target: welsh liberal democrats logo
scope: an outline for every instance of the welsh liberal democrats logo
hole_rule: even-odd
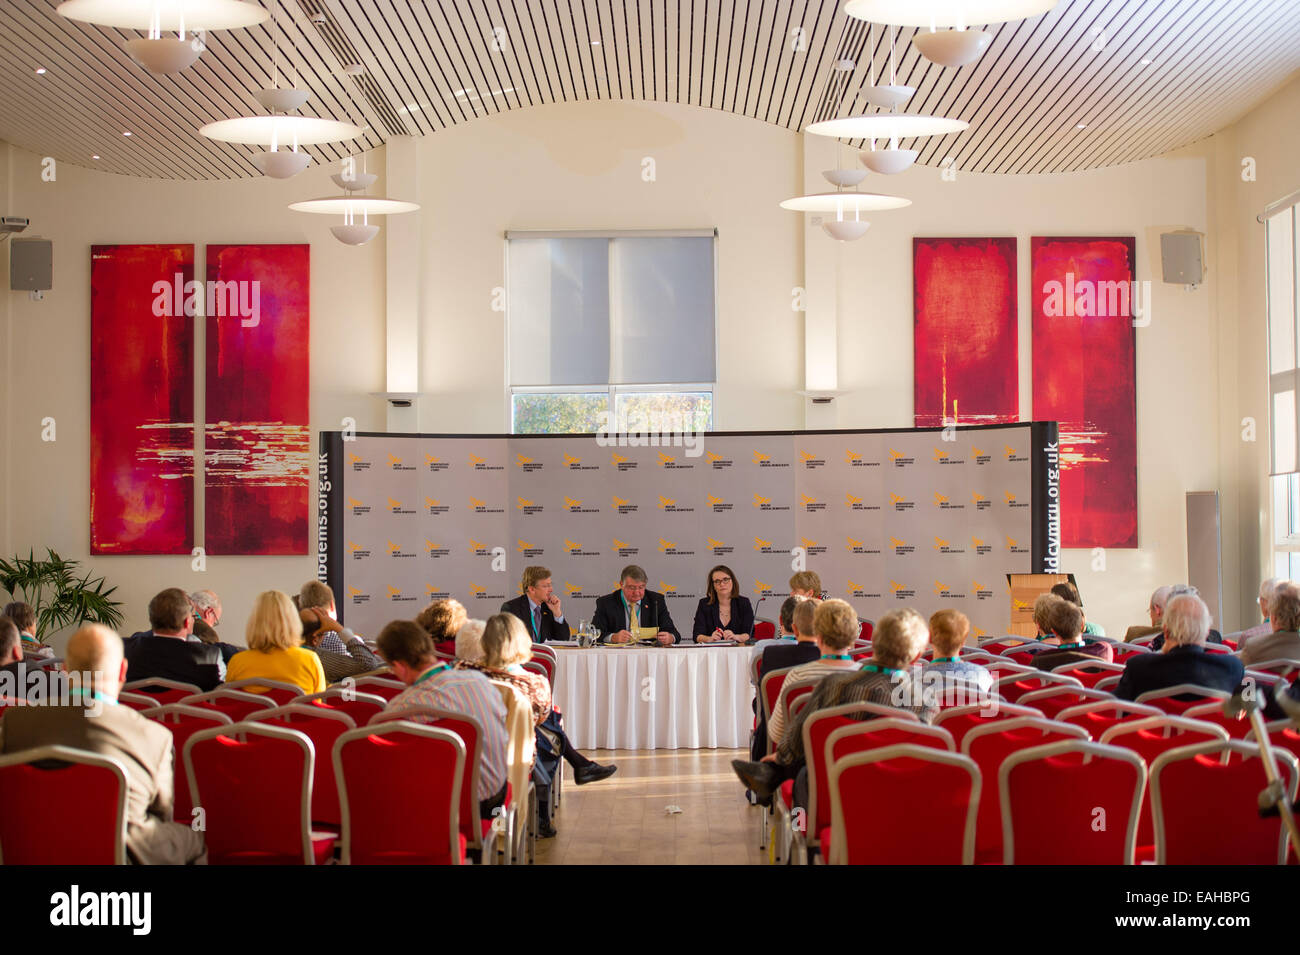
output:
[[[972,545],[975,550],[976,554],[982,556],[991,553],[992,546],[982,539],[972,536]]]
[[[890,548],[896,556],[903,556],[911,554],[915,552],[915,545],[910,545],[903,539],[890,536],[889,541]]]
[[[562,458],[565,466],[568,470],[575,471],[598,470],[600,465],[592,464],[583,465],[583,459],[567,453],[563,453]]]
[[[1020,453],[1009,445],[1004,445],[1004,455],[1009,462],[1019,463],[1028,461],[1028,457]]]
[[[444,589],[433,584],[426,584],[425,587],[427,599],[432,600],[443,600],[448,599],[451,595],[450,591]]]
[[[615,538],[613,540],[613,548],[617,553],[619,557],[625,557],[636,556],[639,552],[639,548],[625,541]]]
[[[781,554],[789,552],[778,547],[772,541],[756,537],[754,537],[753,550],[762,554]]]
[[[416,467],[412,464],[406,464],[403,459],[389,453],[387,456],[389,469],[392,471],[415,471]]]
[[[657,497],[657,505],[658,509],[666,513],[690,513],[694,511],[693,507],[682,505],[675,499],[660,495]]]
[[[915,464],[915,458],[895,449],[891,448],[889,451],[889,457],[893,465],[897,468],[907,467]]]
[[[521,496],[517,496],[516,509],[520,511],[523,515],[528,516],[544,513],[544,505],[530,499],[527,499]]]
[[[773,586],[761,580],[756,579],[754,582],[754,590],[760,597],[768,597],[774,595]]]
[[[424,540],[428,557],[438,559],[451,555],[451,549],[435,542],[425,537]]]
[[[938,553],[945,554],[962,554],[966,553],[965,548],[958,545],[951,544],[947,539],[936,536],[934,539],[934,548]]]
[[[770,498],[754,493],[753,496],[753,506],[762,511],[789,511],[789,505],[781,505],[773,504]]]
[[[826,507],[825,502],[818,500],[815,496],[804,494],[800,494],[801,506],[806,513],[810,513],[824,511]]]
[[[891,591],[894,597],[899,600],[911,599],[915,597],[916,591],[904,584],[891,579],[890,586]]]
[[[890,493],[889,498],[889,502],[895,512],[899,512],[914,509],[915,503],[909,500],[905,497],[896,493]]]
[[[390,540],[386,540],[386,549],[389,556],[393,558],[412,558],[416,557],[415,551],[406,551],[398,544]]]
[[[387,508],[391,514],[402,515],[415,514],[414,508],[407,507],[403,503],[398,501],[390,496],[387,496]]]
[[[429,472],[438,472],[447,470],[450,463],[432,455],[424,454],[426,467]]]
[[[936,596],[946,599],[964,599],[967,595],[956,591],[949,585],[938,580],[934,581],[934,591]]]
[[[637,462],[631,460],[626,456],[615,452],[611,454],[611,466],[613,466],[620,472],[637,469]]]
[[[845,451],[845,463],[852,467],[878,467],[881,462],[872,460],[864,460],[862,453],[851,449]]]
[[[349,464],[353,472],[357,472],[371,469],[371,462],[354,453],[348,454]]]
[[[369,513],[371,508],[358,499],[348,496],[348,506],[354,516],[358,516]]]
[[[994,596],[993,591],[980,582],[973,580],[971,584],[971,591],[978,600],[983,600],[990,599]]]
[[[1010,508],[1025,508],[1029,506],[1028,502],[1021,501],[1018,499],[1016,494],[1010,491],[1005,491],[1004,495],[1007,503]]]
[[[965,464],[965,460],[959,456],[955,456],[952,452],[935,447],[933,450],[934,461],[941,465],[960,465]]]
[[[984,495],[978,492],[972,492],[972,501],[975,505],[978,512],[990,509],[992,505],[992,501]]]
[[[752,452],[752,459],[754,464],[761,468],[783,468],[789,466],[788,462],[773,461],[770,454],[754,449]]]
[[[851,494],[846,494],[845,507],[853,511],[879,511],[882,507],[877,504],[869,504],[864,501],[862,497]]]
[[[429,515],[439,515],[446,514],[449,510],[449,506],[442,503],[437,499],[426,496],[424,500],[426,509]]]
[[[534,544],[517,538],[517,544],[516,548],[519,553],[526,558],[532,558],[544,556],[544,548],[538,546]]]
[[[938,492],[934,492],[934,502],[936,507],[942,510],[965,509],[965,504],[956,504],[950,501],[948,497]]]
[[[600,509],[593,505],[584,506],[582,499],[575,499],[565,495],[564,498],[564,511],[571,513],[599,513]]]
[[[678,460],[677,456],[666,454],[662,452],[657,452],[658,465],[665,470],[693,469],[695,465]]]
[[[716,556],[723,556],[733,552],[734,548],[726,544],[722,541],[710,537],[706,537],[708,548],[710,552]]]
[[[707,503],[713,513],[723,513],[732,510],[733,506],[725,500],[712,494],[706,494]]]
[[[880,548],[871,548],[863,541],[848,537],[846,544],[846,549],[851,553],[865,555],[876,555],[880,554]]]
[[[471,496],[469,507],[472,513],[481,514],[501,514],[505,512],[503,507],[492,508],[486,501]]]
[[[471,454],[468,462],[473,471],[497,471],[504,470],[504,465],[495,465],[489,464],[487,460],[480,456]]]
[[[681,548],[678,544],[663,537],[658,537],[658,547],[660,552],[668,556],[686,556],[695,554],[693,550]]]
[[[418,596],[411,594],[405,594],[398,588],[388,585],[386,587],[386,596],[390,603],[416,602]]]
[[[734,467],[734,460],[726,458],[723,455],[710,451],[705,452],[706,459],[713,470],[720,470]]]
[[[530,472],[542,470],[544,466],[542,462],[537,461],[533,458],[526,456],[521,453],[516,453],[516,466],[525,472],[532,473]]]
[[[600,552],[593,550],[586,550],[580,542],[573,541],[566,538],[564,542],[564,547],[567,553],[571,556],[579,557],[590,556],[600,556]]]
[[[623,515],[637,512],[638,506],[625,499],[616,496],[612,496],[612,500],[613,506],[619,515]]]
[[[823,554],[827,552],[827,546],[819,544],[817,541],[804,537],[800,537],[800,545],[804,548],[806,556],[815,556]]]
[[[799,451],[800,460],[806,470],[812,470],[825,467],[826,460],[814,453],[804,450]]]
[[[370,594],[350,585],[347,589],[349,599],[352,604],[356,605],[369,602],[370,598]]]
[[[349,540],[347,546],[350,557],[355,560],[362,560],[371,556],[371,550]]]
[[[580,585],[574,584],[566,580],[563,585],[566,597],[579,597],[583,596],[583,589]]]
[[[1008,552],[1019,554],[1027,554],[1030,552],[1028,548],[1020,544],[1016,539],[1006,536],[1007,548]]]
[[[976,465],[982,465],[987,464],[991,461],[992,455],[982,449],[976,447],[972,447],[971,452]]]

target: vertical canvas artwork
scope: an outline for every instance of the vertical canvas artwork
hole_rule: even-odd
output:
[[[98,245],[91,248],[90,487],[90,553],[95,554],[189,554],[193,543],[194,461],[194,320],[185,314],[184,289],[194,278],[194,245]]]
[[[914,422],[916,427],[940,427],[948,423],[969,424],[1013,423],[1019,420],[1018,394],[1016,238],[922,238],[914,238]]]
[[[309,542],[309,489],[312,470],[309,425],[309,245],[207,245],[205,484],[205,547],[209,554],[245,555],[306,554]]]
[[[1060,437],[1061,546],[1137,548],[1136,416],[1134,311],[1150,304],[1138,298],[1141,284],[1134,282],[1135,241],[1133,237],[1078,238],[1074,237],[1032,237],[1031,246],[1033,419],[1059,421]]]

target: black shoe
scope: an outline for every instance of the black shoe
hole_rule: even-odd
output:
[[[769,763],[733,760],[732,765],[739,778],[754,795],[756,804],[762,804],[770,802],[772,796],[779,787],[781,782],[780,776],[774,766]]]
[[[557,835],[557,830],[548,823],[543,823],[539,822],[537,827],[536,838],[543,839],[552,838]]]
[[[615,764],[603,765],[594,762],[574,769],[574,775],[575,783],[580,786],[590,782],[601,780],[613,775],[618,770]]]

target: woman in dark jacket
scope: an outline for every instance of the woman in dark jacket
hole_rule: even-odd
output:
[[[696,613],[693,631],[695,642],[708,643],[723,640],[734,640],[743,644],[751,639],[754,625],[754,615],[752,607],[748,599],[740,595],[738,583],[732,571],[724,565],[718,565],[710,571],[707,584],[707,596],[700,599]]]

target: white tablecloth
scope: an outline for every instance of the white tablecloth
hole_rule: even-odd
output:
[[[562,712],[567,735],[578,749],[634,749],[739,748],[747,746],[753,719],[750,669],[751,648],[683,646],[672,648],[556,648],[558,662],[553,699]]]

